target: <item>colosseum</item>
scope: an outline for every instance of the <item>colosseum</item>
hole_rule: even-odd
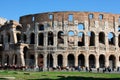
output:
[[[22,16],[20,17],[19,22],[12,20],[7,21],[0,25],[0,64],[3,65],[7,64],[7,65],[28,66],[39,66],[43,68],[45,70],[49,67],[53,67],[60,66],[64,67],[69,66],[69,67],[74,66],[80,66],[96,68],[102,68],[105,66],[115,67],[114,68],[120,67],[120,14],[116,14],[99,12],[90,12],[68,11],[62,11],[60,12],[49,12],[43,13],[33,14]]]

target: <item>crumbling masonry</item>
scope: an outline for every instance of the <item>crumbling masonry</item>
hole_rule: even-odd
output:
[[[19,23],[15,21],[11,20],[4,23],[4,25],[1,25],[0,30],[0,64],[3,65],[7,64],[8,65],[29,66],[38,66],[43,67],[44,71],[45,70],[49,67],[64,66],[62,67],[69,66],[82,66],[96,68],[100,67],[101,68],[105,66],[115,67],[115,68],[120,66],[120,14],[116,14],[97,12],[74,12],[68,11],[66,12],[52,12],[36,14],[21,16],[20,19]]]

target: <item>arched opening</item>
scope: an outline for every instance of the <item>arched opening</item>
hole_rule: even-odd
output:
[[[10,43],[10,33],[7,33],[7,37],[8,41],[7,39],[8,43]]]
[[[0,65],[2,65],[2,55],[0,55]]]
[[[105,56],[104,55],[100,55],[99,58],[99,66],[100,68],[104,68],[105,66]]]
[[[23,49],[24,57],[25,63],[26,65],[28,61],[27,60],[27,53],[28,49],[29,48],[25,47]]]
[[[74,35],[75,35],[73,31],[69,31],[68,34],[68,45],[74,45]]]
[[[47,65],[48,69],[49,67],[53,67],[53,58],[52,54],[48,54],[47,57]]]
[[[75,63],[74,55],[73,54],[69,54],[68,57],[68,65],[69,67],[73,67]]]
[[[1,35],[0,43],[3,44],[3,35]]]
[[[89,57],[89,67],[94,68],[95,68],[95,56],[91,54]]]
[[[83,23],[79,23],[78,26],[78,30],[85,30],[84,24]]]
[[[120,48],[120,35],[119,33],[118,40],[118,45]]]
[[[5,63],[4,61],[5,65],[9,65],[9,55],[5,55]]]
[[[39,30],[42,31],[40,30],[44,30],[44,25],[42,24],[39,25]]]
[[[23,36],[23,40],[25,44],[27,40],[27,37],[24,33]]]
[[[109,58],[109,65],[111,68],[115,68],[115,65],[116,61],[115,63],[116,59],[114,55],[110,55]]]
[[[95,36],[94,32],[90,32],[88,33],[89,37],[89,46],[95,46]]]
[[[17,33],[17,42],[20,43],[21,41],[21,34],[19,33]]]
[[[85,46],[85,37],[83,32],[79,32],[78,37],[78,46]]]
[[[42,46],[44,45],[44,37],[43,33],[39,33],[39,37],[38,40],[39,38],[38,42],[39,40],[39,45]]]
[[[103,14],[99,14],[99,20],[103,20]]]
[[[59,31],[57,36],[58,38],[58,44],[64,44],[64,35],[63,31]]]
[[[16,30],[19,31],[23,28],[22,27],[18,25],[17,27],[16,25]]]
[[[31,33],[30,38],[30,44],[35,44],[35,34],[33,33]]]
[[[58,66],[63,66],[63,56],[60,54],[59,53],[57,60],[58,58]]]
[[[30,55],[29,66],[34,66],[35,62],[35,56],[32,54]]]
[[[17,63],[17,55],[15,53],[13,56],[13,65],[16,65]]]
[[[99,35],[99,43],[105,44],[105,36],[104,32],[100,32]]]
[[[114,33],[110,32],[108,35],[109,44],[111,45],[115,45],[115,37]]]
[[[83,66],[81,67],[85,66],[85,58],[83,54],[80,54],[78,57],[78,66]]]
[[[43,68],[44,63],[43,62],[43,56],[44,55],[40,54],[38,56],[38,66]]]
[[[53,32],[49,31],[51,32],[48,32],[48,45],[53,45],[54,40],[53,39],[54,37]]]
[[[120,32],[120,26],[118,26],[118,32]]]
[[[94,16],[91,12],[88,16],[88,19],[93,19]]]

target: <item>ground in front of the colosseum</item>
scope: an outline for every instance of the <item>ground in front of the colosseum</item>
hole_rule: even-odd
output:
[[[108,72],[103,73],[101,72],[84,72],[86,71],[82,72],[84,71],[81,72],[77,71],[72,72],[74,71],[53,71],[47,72],[49,71],[45,72],[41,72],[25,71],[18,71],[4,70],[0,70],[0,80],[120,80],[120,72],[113,72],[115,73],[111,72],[110,73]]]

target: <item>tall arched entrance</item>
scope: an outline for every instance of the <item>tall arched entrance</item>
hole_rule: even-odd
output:
[[[32,53],[30,56],[29,62],[29,66],[34,66],[35,62],[35,57]]]
[[[68,66],[72,67],[72,65],[73,67],[75,63],[75,59],[73,54],[69,54],[68,57]]]
[[[43,60],[43,56],[44,55],[40,54],[38,56],[38,66],[43,67],[43,63],[44,65]]]
[[[5,55],[5,63],[4,61],[5,65],[9,65],[9,55]]]
[[[53,67],[53,58],[52,54],[48,54],[47,57],[47,67]]]
[[[63,56],[60,54],[59,53],[57,60],[58,58],[57,62],[58,60],[58,66],[63,66]]]
[[[101,68],[105,67],[105,56],[104,55],[100,55],[99,58],[99,67]]]
[[[29,64],[29,60],[27,56],[29,55],[27,55],[28,49],[27,47],[24,47],[23,50],[24,55],[25,65],[29,65],[28,62]]]
[[[2,55],[0,55],[0,65],[2,65]]]
[[[109,66],[112,68],[116,67],[115,66],[115,61],[116,59],[114,55],[110,55],[109,58]]]
[[[85,66],[85,59],[83,54],[80,54],[78,57],[78,66]]]
[[[95,56],[91,54],[89,57],[89,67],[94,68],[95,68]]]

